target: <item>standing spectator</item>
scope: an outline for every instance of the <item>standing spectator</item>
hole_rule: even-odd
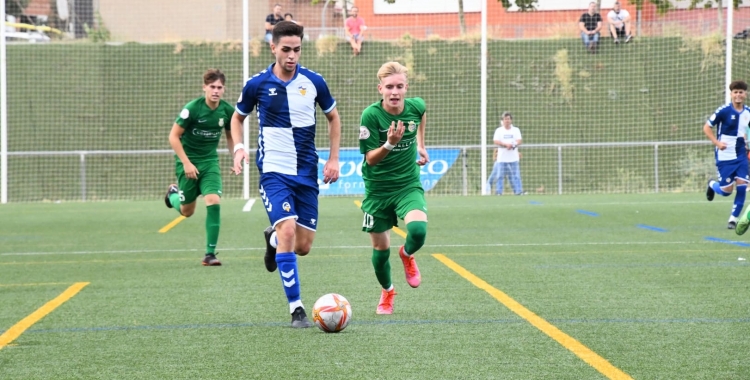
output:
[[[496,182],[496,186],[495,195],[502,195],[503,191],[505,177],[507,176],[515,195],[525,195],[522,186],[519,161],[520,155],[517,149],[522,143],[522,137],[519,128],[512,125],[512,115],[508,112],[502,113],[502,125],[495,130],[493,137],[494,143],[498,145],[495,163],[487,185],[490,190],[493,182]]]
[[[281,4],[276,3],[273,9],[273,13],[267,15],[265,22],[265,40],[267,43],[271,43],[272,35],[272,31],[275,25],[280,21],[284,21],[284,17],[282,13],[282,8]]]
[[[615,1],[613,8],[608,14],[607,19],[608,17],[609,29],[615,44],[619,44],[619,38],[625,38],[625,43],[631,42],[632,37],[632,31],[630,21],[630,15],[628,11],[621,8],[619,1]]]
[[[583,13],[579,20],[579,28],[584,45],[590,53],[595,54],[599,39],[599,33],[602,27],[602,19],[600,15],[596,10],[596,2],[589,2],[588,13]]]
[[[360,54],[362,48],[362,44],[364,36],[364,32],[366,29],[364,18],[358,16],[358,9],[355,5],[350,11],[350,15],[345,22],[345,28],[347,40],[349,41],[355,56]]]

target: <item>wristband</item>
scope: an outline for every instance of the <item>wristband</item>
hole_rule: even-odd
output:
[[[385,149],[389,151],[392,151],[395,147],[395,145],[391,144],[391,143],[387,141],[381,146]]]
[[[233,153],[236,153],[238,150],[243,149],[244,149],[244,144],[242,143],[238,143],[237,145],[236,143],[233,149]]]

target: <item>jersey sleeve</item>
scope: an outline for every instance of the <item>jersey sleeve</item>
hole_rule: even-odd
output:
[[[501,128],[496,128],[493,135],[493,142],[498,140],[502,140],[502,135]]]
[[[717,109],[709,118],[707,122],[712,128],[716,126],[718,122],[720,122],[722,114],[722,111],[726,108],[721,108]]]
[[[413,104],[417,111],[418,111],[420,118],[425,114],[426,110],[426,104],[424,100],[422,98],[416,97],[417,98],[412,98],[413,100]]]
[[[332,96],[325,80],[321,75],[316,73],[317,74],[312,75],[311,81],[312,80],[317,92],[316,101],[320,106],[324,113],[326,114],[330,113],[334,109],[336,105],[336,101]]]
[[[370,107],[364,110],[361,117],[359,139],[360,153],[365,154],[370,151],[380,147],[380,143],[377,118]]]
[[[258,87],[260,84],[260,79],[258,78],[260,74],[256,74],[256,75],[247,81],[238,99],[236,104],[235,109],[240,115],[246,116],[252,112],[255,107],[257,102],[257,98],[256,96]]]
[[[190,123],[194,113],[191,109],[192,102],[184,106],[184,107],[180,112],[175,120],[175,124],[179,125],[185,130]]]

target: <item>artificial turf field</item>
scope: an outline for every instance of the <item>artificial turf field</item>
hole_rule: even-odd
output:
[[[178,216],[161,202],[15,203],[0,206],[0,379],[320,379],[691,379],[750,379],[750,300],[750,235],[740,237],[725,228],[732,197],[707,202],[701,193],[683,194],[467,197],[430,197],[427,244],[417,254],[423,285],[413,290],[406,283],[396,249],[405,240],[396,233],[392,234],[392,268],[397,294],[393,316],[375,315],[380,289],[371,267],[369,237],[360,231],[362,215],[353,198],[321,198],[318,234],[311,254],[299,259],[303,301],[309,310],[318,296],[332,291],[346,296],[353,306],[353,322],[340,334],[325,334],[317,329],[293,330],[278,273],[266,273],[262,261],[264,243],[261,231],[269,224],[265,212],[257,202],[249,212],[243,212],[244,200],[223,200],[219,251],[222,267],[202,267],[205,207],[164,233],[157,232]]]

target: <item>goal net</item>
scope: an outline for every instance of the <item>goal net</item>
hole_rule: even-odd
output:
[[[358,138],[361,110],[379,100],[377,70],[385,61],[398,60],[410,70],[408,96],[422,97],[427,105],[426,145],[432,161],[422,169],[422,181],[428,195],[475,195],[498,192],[495,181],[486,187],[494,165],[494,134],[503,112],[509,111],[523,138],[517,150],[523,192],[532,194],[698,192],[714,172],[713,151],[701,129],[707,118],[725,99],[727,12],[716,8],[688,9],[689,1],[678,1],[664,14],[648,3],[640,10],[625,0],[619,3],[630,15],[631,40],[611,38],[607,17],[615,0],[601,0],[602,30],[594,53],[582,43],[578,22],[590,2],[537,0],[534,12],[503,8],[502,2],[487,0],[486,112],[482,114],[482,1],[474,0],[442,0],[395,0],[317,1],[301,0],[249,1],[248,73],[255,74],[274,61],[264,37],[265,21],[277,3],[306,29],[301,63],[324,76],[336,100],[342,123],[341,181],[320,189],[323,196],[363,195]],[[227,76],[225,99],[234,105],[244,83],[242,2],[225,0],[171,0],[159,1],[79,0],[30,2],[6,25],[7,39],[7,197],[10,202],[159,199],[174,178],[174,157],[166,137],[178,113],[186,103],[202,94],[202,73],[209,68],[220,68]],[[747,30],[750,26],[750,9],[742,5],[732,13],[732,78],[749,80]],[[225,197],[243,197],[243,178],[230,175],[230,157],[223,141],[219,144]],[[364,20],[362,52],[355,55],[345,25],[355,12]],[[317,143],[322,161],[328,158],[327,122],[319,109]],[[250,165],[250,196],[257,194],[257,170]],[[507,177],[499,185],[506,196],[516,192]],[[251,143],[258,125],[253,113],[250,123]]]

